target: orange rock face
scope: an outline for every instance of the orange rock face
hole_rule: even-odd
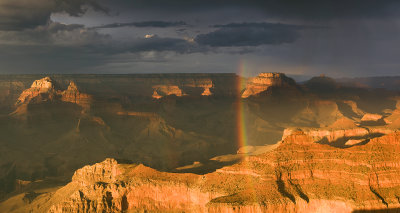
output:
[[[118,164],[116,160],[112,159],[106,159],[106,160],[100,163],[98,163],[92,166],[88,166],[84,167],[81,169],[77,170],[72,178],[72,181],[76,182],[83,186],[94,182],[107,182],[107,183],[116,181],[116,177],[121,174],[122,174],[122,171],[118,168]]]
[[[262,152],[256,152],[256,148],[243,148],[238,151],[239,155],[229,155],[240,161],[236,164],[223,167],[203,175],[161,172],[142,165],[126,164],[114,159],[107,159],[100,163],[84,167],[76,171],[69,184],[55,191],[39,195],[27,208],[35,212],[229,212],[350,212],[354,210],[400,208],[400,132],[393,127],[400,120],[398,111],[390,109],[381,114],[393,125],[365,126],[361,124],[361,117],[366,113],[357,108],[356,102],[346,101],[341,105],[335,100],[313,100],[308,104],[304,104],[305,109],[300,111],[296,119],[305,123],[315,121],[316,125],[308,125],[308,128],[291,128],[285,130],[281,141],[272,148]],[[138,135],[134,140],[143,143],[149,143],[149,150],[161,143],[161,148],[153,152],[161,152],[164,148],[162,143],[175,144],[171,149],[178,149],[188,141],[193,141],[195,132],[186,133],[180,126],[174,126],[164,118],[163,114],[148,112],[124,111],[132,108],[123,109],[122,104],[120,108],[116,107],[112,111],[124,119],[130,116],[146,119],[135,119],[123,124],[129,128],[124,134]],[[216,90],[211,82],[203,81],[183,84],[172,82],[152,83],[147,87],[151,92],[151,85],[163,85],[154,87],[153,98],[161,98],[168,95],[182,96],[191,89],[192,94],[211,95]],[[255,95],[268,89],[268,85],[292,85],[288,83],[274,83],[275,79],[284,78],[279,74],[262,74],[256,79],[251,81],[248,92]],[[55,96],[59,100],[83,105],[90,102],[90,96],[80,93],[75,84],[71,83],[66,91],[56,91]],[[105,131],[93,145],[84,146],[84,150],[90,150],[94,152],[97,145],[106,144],[105,149],[119,147],[123,151],[129,148],[142,151],[133,140],[117,144],[104,143],[101,139],[109,136],[111,131]],[[21,99],[28,103],[34,97],[48,98],[47,92],[53,91],[52,86],[46,91],[46,86],[35,86]],[[278,124],[254,116],[254,127],[268,130]],[[204,143],[213,143],[217,141],[207,137],[186,150],[196,150],[187,155],[195,154]],[[77,146],[85,142],[83,136],[82,140],[70,142],[70,138],[66,138],[67,144],[59,147]],[[105,120],[94,116],[89,118],[99,125],[105,126]],[[280,110],[263,115],[265,119],[277,112],[283,114],[289,111]],[[81,134],[70,133],[75,137],[82,135],[87,131],[82,122]],[[193,167],[207,165],[203,160],[193,163]],[[161,158],[163,162],[176,157],[174,153],[165,158]],[[266,105],[253,105],[262,109],[272,102],[267,99]],[[81,154],[68,152],[68,157],[76,157]],[[134,132],[133,125],[144,127]],[[26,183],[20,182],[20,189],[24,188]],[[251,106],[251,99],[243,100]],[[260,140],[267,140],[267,136],[262,136]],[[148,141],[160,141],[154,145]],[[282,125],[276,135],[280,136]],[[229,114],[220,121],[227,120]],[[80,116],[87,121],[88,116]],[[219,123],[212,120],[208,124]],[[184,143],[177,143],[182,138]],[[108,157],[115,155],[106,153]],[[79,131],[79,118],[77,130]]]
[[[211,89],[214,87],[213,82],[210,80],[204,80],[200,81],[195,81],[192,83],[185,86],[194,87],[203,88],[202,96],[208,96],[212,95]]]
[[[251,78],[248,81],[245,89],[241,96],[242,98],[246,98],[253,95],[256,95],[262,92],[267,90],[269,87],[274,86],[286,86],[295,85],[295,82],[282,73],[260,73],[257,77]]]
[[[90,103],[92,102],[92,98],[90,95],[83,93],[81,93],[78,89],[76,85],[72,80],[70,83],[70,84],[67,89],[62,92],[61,93],[61,100],[65,102],[69,102],[77,104],[81,106],[85,109],[89,109],[90,107]]]
[[[157,86],[153,86],[154,92],[152,97],[156,99],[159,99],[165,96],[174,95],[180,97],[184,95],[183,91],[177,86],[175,85],[155,85]]]
[[[90,108],[90,103],[92,102],[92,98],[90,95],[80,92],[77,87],[75,83],[71,81],[67,89],[63,91],[57,89],[54,84],[53,80],[49,77],[46,77],[39,80],[34,81],[30,88],[23,91],[19,97],[16,104],[18,107],[16,111],[17,115],[20,112],[24,112],[27,104],[28,104],[33,100],[39,101],[48,100],[60,100],[64,102],[69,102],[77,104],[81,106],[86,110]]]
[[[204,96],[208,96],[212,95],[211,90],[210,92],[210,88],[213,86],[205,86],[204,89],[203,93],[200,95]]]
[[[367,113],[362,117],[361,121],[377,121],[381,119],[382,119],[382,115],[376,114]]]
[[[48,98],[53,98],[57,95],[57,91],[55,89],[51,78],[47,77],[46,77],[39,80],[34,81],[29,89],[23,91],[17,101],[17,104],[22,104],[28,102],[32,99],[41,95],[44,94],[48,95]]]
[[[246,157],[241,163],[226,167],[205,175],[183,174],[160,172],[142,165],[126,164],[119,164],[116,160],[108,159],[101,163],[85,167],[75,172],[71,183],[60,189],[47,201],[51,203],[50,212],[84,212],[89,211],[104,212],[139,211],[145,210],[150,211],[232,212],[351,212],[358,209],[377,209],[396,208],[400,207],[397,197],[400,193],[400,132],[394,131],[386,135],[371,138],[367,144],[359,145],[353,140],[356,145],[348,148],[338,148],[325,144],[318,143],[312,134],[299,130],[287,132],[281,144],[274,150],[259,155]]]
[[[357,143],[356,141],[360,142],[363,141],[368,140],[375,137],[392,133],[396,131],[392,129],[386,128],[373,128],[355,127],[353,128],[334,129],[328,128],[323,128],[319,129],[313,128],[305,128],[301,129],[293,128],[286,129],[283,134],[282,141],[286,141],[288,136],[289,137],[297,136],[296,132],[301,132],[309,138],[305,142],[312,141],[323,143],[337,143],[342,144],[337,146],[343,146],[344,144],[349,145],[353,145]],[[303,140],[293,139],[292,137],[291,141],[298,143],[302,143]]]
[[[212,199],[221,195],[215,192],[207,192],[195,187],[190,187],[182,181],[187,181],[195,184],[199,179],[198,175],[183,174],[170,178],[169,174],[160,172],[141,165],[134,165],[118,164],[116,160],[112,159],[108,159],[92,166],[87,166],[75,172],[71,183],[66,186],[63,190],[56,192],[56,196],[60,193],[68,192],[71,196],[59,203],[52,206],[48,212],[85,212],[89,211],[100,212],[118,212],[135,209],[138,210],[148,210],[167,211],[172,209],[177,210],[187,210],[203,212],[207,209],[206,204]],[[77,188],[82,188],[82,190],[74,191]],[[154,177],[157,182],[152,182]]]
[[[180,86],[172,84],[158,85],[153,86],[153,93],[152,97],[156,99],[159,99],[163,97],[171,95],[175,95],[179,97],[187,95],[182,88],[198,88],[202,89],[201,96],[208,96],[212,95],[211,89],[214,87],[212,80],[208,79],[198,79],[200,80],[192,79],[187,79],[184,83],[183,81],[181,86]]]

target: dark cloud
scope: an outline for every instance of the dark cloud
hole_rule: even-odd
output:
[[[72,16],[79,16],[85,13],[88,7],[90,7],[96,10],[105,12],[109,11],[107,9],[98,4],[96,0],[25,0],[0,0],[0,30],[19,30],[28,28],[32,28],[41,25],[45,25],[50,19],[51,13],[61,12],[65,12]]]
[[[48,24],[31,29],[27,29],[20,31],[10,31],[0,32],[0,45],[13,45],[17,47],[29,45],[34,49],[35,47],[39,50],[46,46],[48,50],[56,49],[59,47],[68,47],[78,49],[81,51],[91,54],[103,54],[107,55],[125,53],[136,53],[150,51],[156,51],[161,52],[166,51],[170,51],[178,53],[186,53],[206,51],[206,47],[201,47],[193,41],[177,38],[160,37],[155,35],[145,38],[141,38],[139,37],[121,41],[113,39],[110,35],[100,33],[95,29],[87,28],[82,25],[76,24],[72,24],[68,25],[55,22],[50,22]]]
[[[151,51],[172,51],[180,53],[187,53],[199,51],[203,48],[197,46],[195,43],[188,41],[184,39],[174,38],[162,38],[157,36],[153,36],[155,37],[140,39],[135,41],[131,43],[128,51],[130,52]]]
[[[50,22],[45,25],[38,26],[34,28],[17,31],[6,31],[0,32],[0,44],[4,44],[15,45],[19,46],[22,45],[34,45],[38,46],[47,45],[59,45],[66,46],[64,45],[79,46],[93,44],[99,44],[109,42],[112,38],[108,35],[99,33],[95,30],[90,29],[86,28],[82,25],[76,24],[72,24],[68,25],[55,22]]]
[[[155,36],[151,38],[138,38],[127,41],[118,41],[104,40],[91,43],[88,41],[82,42],[83,38],[80,43],[74,39],[71,41],[63,41],[75,44],[65,45],[59,42],[51,44],[44,42],[33,44],[0,44],[0,65],[1,63],[0,73],[82,73],[86,72],[99,73],[105,72],[110,74],[115,70],[107,70],[104,65],[111,64],[130,64],[146,62],[147,63],[158,63],[160,62],[167,63],[166,57],[188,53],[202,52],[206,51],[204,47],[200,47],[195,43],[183,39],[171,38],[164,38]],[[157,71],[164,71],[160,66]],[[134,70],[126,70],[122,72],[131,72]],[[136,70],[141,72],[145,72],[149,70]],[[99,39],[94,37],[92,39]]]
[[[263,28],[283,29],[292,29],[296,30],[297,29],[316,28],[322,28],[324,27],[316,26],[312,26],[294,25],[278,23],[268,23],[264,22],[252,23],[242,22],[244,23],[232,23],[226,24],[220,25],[222,24],[217,25],[213,25],[213,27],[218,28]]]
[[[189,72],[194,70],[182,68],[198,66],[198,70],[203,69],[212,72],[221,70],[234,72],[232,65],[238,60],[244,58],[254,64],[252,69],[254,73],[263,71],[291,71],[303,66],[304,72],[318,73],[322,70],[332,73],[375,73],[380,72],[397,73],[400,66],[397,59],[400,34],[398,25],[400,0],[308,0],[302,1],[294,0],[59,0],[0,0],[0,59],[1,69],[18,70],[29,73],[32,66],[39,72],[78,72],[89,68],[94,73],[99,69],[112,74],[115,65],[123,72],[131,72],[136,63],[147,62],[148,67],[156,67],[152,71],[161,71],[168,66],[170,71]],[[284,22],[289,24],[266,23],[265,20]],[[88,7],[100,12],[88,12]],[[159,68],[151,62],[159,61]],[[106,64],[112,64],[111,68],[104,68]],[[116,23],[107,25],[99,26],[104,23]],[[309,26],[314,24],[327,27]],[[131,64],[127,68],[124,64]],[[90,28],[85,26],[98,26]],[[147,69],[137,69],[143,71]]]
[[[138,22],[122,23],[118,23],[108,24],[100,26],[94,27],[95,28],[109,28],[128,27],[155,27],[159,28],[174,27],[186,26],[187,25],[185,22],[181,21],[172,22],[160,21],[144,21],[142,22]]]
[[[276,45],[276,44],[291,43],[295,41],[299,36],[298,29],[303,28],[302,26],[280,24],[268,23],[233,23],[225,25],[215,25],[221,28],[217,30],[206,34],[201,34],[196,37],[195,40],[198,44],[211,46],[216,47],[223,47],[246,46],[256,46],[269,44]]]
[[[54,0],[55,2],[54,12],[65,12],[72,16],[78,16],[82,15],[86,12],[88,8],[86,7],[88,6],[92,8],[96,11],[101,11],[107,13],[108,13],[109,9],[105,7],[98,3],[98,0]]]
[[[209,49],[207,47],[201,46],[194,42],[183,39],[177,38],[173,38],[153,36],[149,38],[138,38],[132,39],[128,41],[115,41],[111,43],[105,43],[89,47],[95,52],[107,54],[133,53],[147,52],[151,51],[158,52],[164,52],[168,51],[177,53],[181,54],[188,53],[201,52],[205,52]]]
[[[211,0],[135,0],[127,1],[117,0],[109,3],[112,7],[120,9],[122,8],[158,10],[178,12],[197,11],[234,7],[241,8],[253,8],[264,11],[268,16],[283,17],[288,17],[312,19],[325,19],[351,17],[373,17],[393,15],[398,16],[398,12],[392,8],[399,8],[400,4],[399,0],[353,0],[349,1],[343,0],[307,0],[303,1],[295,0],[217,0],[219,1]]]

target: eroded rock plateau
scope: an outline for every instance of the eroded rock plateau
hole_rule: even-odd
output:
[[[294,86],[296,82],[292,79],[287,77],[285,74],[281,73],[262,73],[257,76],[258,77],[250,78],[248,81],[245,89],[241,96],[243,97],[241,98],[246,98],[253,95],[256,95],[267,90],[270,86],[285,87]]]

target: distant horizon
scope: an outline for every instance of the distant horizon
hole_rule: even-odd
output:
[[[107,76],[118,75],[168,75],[172,74],[185,75],[227,75],[234,74],[243,77],[247,77],[234,72],[157,72],[151,73],[153,72],[145,73],[139,72],[137,73],[0,73],[0,76],[7,76],[30,75],[35,75],[39,76],[48,75],[52,76],[63,75],[85,75],[89,76],[94,75],[103,75]],[[348,76],[336,77],[324,74],[323,73],[314,75],[298,74],[290,74],[283,72],[260,72],[255,74],[248,77],[253,77],[257,76],[262,73],[277,73],[284,74],[289,77],[295,78],[296,77],[310,77],[310,78],[323,76],[335,79],[347,79],[368,78],[381,78],[400,77],[400,74],[386,75],[376,75],[354,76]]]

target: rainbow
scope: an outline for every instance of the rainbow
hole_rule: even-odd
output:
[[[240,61],[238,68],[237,75],[238,73],[238,78],[236,88],[238,92],[237,98],[236,119],[237,134],[238,146],[245,154],[243,159],[242,164],[246,169],[250,169],[252,167],[248,163],[246,158],[248,157],[248,137],[247,133],[246,114],[246,103],[241,97],[241,92],[246,84],[247,80],[243,77],[246,76],[246,65],[244,61]],[[254,202],[258,202],[257,192],[254,181],[252,176],[246,175],[244,180],[247,184],[247,188],[246,192],[251,196]]]
[[[246,83],[243,77],[244,76],[245,76],[246,69],[245,62],[241,60],[239,63],[237,74],[238,74],[237,87],[238,95],[236,115],[237,133],[238,147],[241,148],[243,147],[245,153],[247,153],[248,140],[247,133],[245,115],[245,106],[244,102],[241,97],[241,92],[243,89],[243,85]]]

